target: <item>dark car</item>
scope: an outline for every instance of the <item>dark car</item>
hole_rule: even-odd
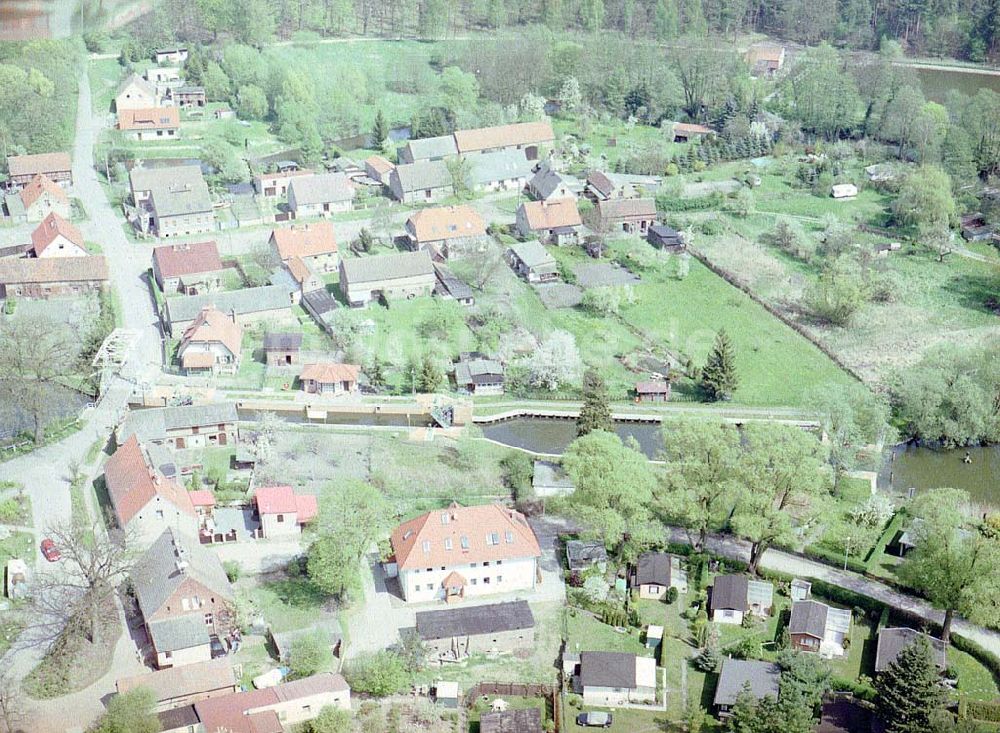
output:
[[[59,550],[56,546],[53,540],[49,538],[44,538],[40,545],[41,551],[46,560],[50,562],[55,562],[61,559],[61,554]]]
[[[608,712],[591,711],[580,713],[576,719],[577,726],[590,727],[595,727],[608,728],[613,724],[612,714]]]

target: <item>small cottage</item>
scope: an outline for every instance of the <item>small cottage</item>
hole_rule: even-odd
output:
[[[317,496],[309,494],[296,494],[291,486],[280,486],[260,487],[255,490],[253,498],[253,506],[260,519],[261,528],[264,538],[273,539],[300,535],[303,525],[313,520],[318,514]]]
[[[577,679],[577,686],[586,705],[617,706],[632,703],[650,703],[655,701],[657,685],[656,662],[652,657],[640,657],[633,654],[621,652],[581,652]]]
[[[682,569],[680,558],[674,555],[658,552],[649,552],[641,554],[635,565],[631,568],[628,579],[630,588],[638,590],[639,598],[660,599],[665,596],[669,588],[675,588],[682,593],[687,592],[687,573]]]
[[[713,700],[713,706],[717,715],[722,718],[730,717],[732,709],[741,693],[747,689],[754,700],[759,701],[767,697],[777,700],[781,675],[780,667],[776,663],[753,660],[740,660],[728,658],[723,661]]]
[[[265,360],[268,366],[290,366],[298,363],[302,345],[303,335],[299,332],[270,332],[265,334],[263,341],[263,347],[265,355]]]
[[[647,237],[647,241],[654,247],[668,251],[679,251],[685,248],[685,244],[682,235],[676,230],[664,224],[656,224],[649,227]]]
[[[665,380],[647,380],[638,382],[635,387],[636,393],[636,402],[642,403],[645,402],[655,403],[660,402],[666,402],[670,399],[671,391],[671,383]]]
[[[512,244],[507,253],[507,261],[516,274],[522,277],[530,283],[541,283],[553,281],[559,279],[559,268],[555,259],[545,248],[541,243],[536,240]]]
[[[769,582],[750,579],[745,575],[731,574],[717,576],[711,588],[709,605],[712,621],[718,623],[741,624],[745,615],[749,613],[760,617],[769,617],[773,606],[773,585]]]
[[[176,354],[182,367],[188,375],[199,374],[234,374],[239,371],[243,331],[233,316],[207,305],[184,332]]]
[[[525,238],[534,236],[544,243],[559,245],[572,245],[578,243],[582,222],[575,200],[563,198],[550,201],[534,201],[522,203],[518,208],[516,214],[516,226],[519,233]]]
[[[304,364],[300,377],[303,393],[330,396],[336,396],[358,392],[358,379],[360,372],[360,366],[354,365],[328,362]]]
[[[472,395],[499,395],[504,393],[504,371],[502,366],[498,361],[488,358],[480,352],[463,352],[454,366],[454,374],[457,389]]]
[[[818,653],[825,658],[841,657],[845,655],[851,624],[851,610],[834,608],[820,602],[811,600],[793,602],[788,628],[792,647],[800,651]]]

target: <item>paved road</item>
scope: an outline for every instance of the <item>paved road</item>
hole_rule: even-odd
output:
[[[766,569],[827,582],[877,600],[891,607],[908,613],[932,623],[942,624],[944,614],[926,602],[895,590],[887,585],[852,572],[842,571],[827,565],[774,549],[768,549],[762,558],[761,566]],[[970,639],[994,654],[1000,655],[1000,633],[973,624],[956,616],[952,630]],[[715,535],[708,539],[708,549],[713,553],[745,562],[749,560],[749,544],[729,536]],[[681,543],[690,543],[687,534],[683,529],[674,529],[669,532],[670,540]]]

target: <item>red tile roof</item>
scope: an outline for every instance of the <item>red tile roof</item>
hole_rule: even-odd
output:
[[[316,517],[318,513],[318,502],[316,496],[307,494],[299,495],[295,494],[291,486],[260,487],[255,491],[254,500],[261,514],[286,514],[297,513],[297,523],[305,523]]]
[[[31,207],[45,192],[57,200],[67,205],[69,204],[69,200],[62,188],[53,182],[43,174],[37,174],[25,188],[19,193],[23,204],[26,209]]]
[[[202,489],[202,490],[189,491],[189,497],[194,507],[211,507],[215,505],[215,500],[214,495],[211,490]]]
[[[126,131],[137,131],[171,129],[176,129],[180,127],[179,112],[178,107],[154,107],[139,109],[126,109],[118,112],[118,129]]]
[[[153,251],[153,259],[159,272],[164,279],[169,279],[186,275],[218,271],[224,269],[215,241],[210,241],[203,242],[174,244],[156,247]]]
[[[158,495],[185,513],[195,517],[196,513],[187,492],[175,482],[164,477],[148,464],[144,451],[135,436],[131,436],[108,460],[105,466],[105,483],[119,523],[124,526]]]
[[[546,121],[520,123],[468,130],[458,130],[453,134],[460,153],[473,152],[495,148],[512,147],[519,145],[546,143],[554,141],[555,137],[551,123]]]
[[[577,227],[583,224],[574,199],[558,199],[553,201],[532,201],[523,203],[527,224],[532,231],[546,230],[562,227]]]
[[[107,262],[103,256],[84,256],[78,257],[19,258],[0,258],[0,283],[7,285],[22,283],[27,284],[54,284],[71,282],[103,282],[108,280]]]
[[[283,729],[273,709],[282,703],[326,693],[350,690],[341,674],[324,673],[267,688],[242,692],[201,700],[194,703],[196,712],[206,732],[217,733],[221,730],[231,733],[282,733]]]
[[[343,381],[357,381],[361,368],[357,365],[325,362],[304,365],[300,377],[301,381],[312,380],[322,383],[333,383]]]
[[[211,306],[205,306],[184,333],[178,350],[184,358],[188,356],[185,352],[192,343],[201,344],[218,342],[222,344],[235,356],[240,356],[243,332],[241,327],[229,316]],[[190,366],[199,366],[193,362]]]
[[[674,123],[673,128],[674,134],[690,135],[693,134],[711,134],[715,132],[712,128],[700,124],[684,123]]]
[[[413,234],[418,242],[445,240],[454,238],[483,236],[486,232],[486,226],[480,214],[469,205],[457,205],[424,209],[412,215],[407,222],[407,227]]]
[[[499,504],[465,507],[454,504],[449,508],[425,514],[398,526],[391,536],[391,545],[400,570],[420,567],[462,565],[473,562],[539,557],[541,553],[538,542],[524,515]]]
[[[82,233],[73,225],[52,211],[31,234],[32,245],[36,255],[39,256],[60,235],[80,247],[84,248],[84,241]]]
[[[286,229],[273,229],[271,239],[282,261],[295,257],[304,258],[337,253],[338,248],[332,223],[325,221],[290,227]]]

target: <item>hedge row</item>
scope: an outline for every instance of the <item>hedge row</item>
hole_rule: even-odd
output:
[[[995,723],[1000,723],[1000,702],[969,700],[963,702],[960,706],[959,711],[960,717]]]
[[[662,195],[656,197],[656,205],[658,210],[668,212],[682,212],[699,211],[720,208],[724,200],[724,196],[718,192],[714,192],[706,196],[691,198],[681,198]]]
[[[836,551],[818,544],[814,544],[805,547],[802,554],[809,558],[813,559],[842,568],[844,567],[844,558],[843,553]],[[848,557],[847,564],[847,569],[860,574],[864,574],[868,571],[866,563],[855,557]]]
[[[960,651],[967,653],[978,661],[990,671],[998,685],[1000,685],[1000,657],[998,657],[975,642],[957,633],[952,633],[950,639],[951,645]]]

